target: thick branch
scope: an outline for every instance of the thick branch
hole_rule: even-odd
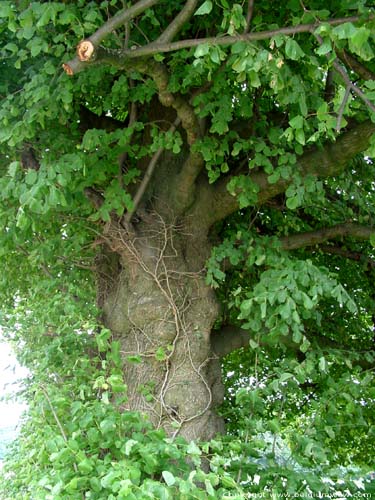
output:
[[[182,211],[188,207],[193,201],[193,197],[195,190],[195,182],[204,165],[204,161],[202,155],[197,152],[191,152],[184,163],[181,170],[177,176],[174,182],[173,197],[174,195],[174,206],[180,211]]]
[[[157,86],[159,99],[164,106],[174,108],[187,135],[187,141],[189,145],[193,144],[201,134],[198,118],[191,104],[179,95],[172,94],[168,89],[169,79],[169,74],[167,68],[163,65],[154,61],[149,61],[144,63],[144,67],[143,72],[151,77]]]
[[[375,74],[362,64],[358,60],[358,59],[351,54],[344,50],[336,50],[336,53],[340,60],[353,71],[364,80],[375,80]]]
[[[349,22],[357,22],[363,19],[361,16],[353,16],[342,18],[332,19],[321,22],[293,26],[260,32],[255,32],[240,34],[233,36],[212,37],[197,39],[189,39],[166,43],[152,42],[146,46],[127,50],[112,50],[106,49],[103,53],[103,48],[98,46],[100,42],[113,28],[109,23],[117,18],[117,15],[109,21],[93,35],[79,44],[77,49],[79,56],[63,65],[65,72],[70,76],[87,68],[91,62],[112,64],[118,67],[124,67],[130,59],[146,57],[162,53],[166,53],[188,48],[192,48],[204,44],[227,46],[232,45],[240,41],[256,41],[269,39],[277,35],[291,35],[302,33],[314,32],[317,28],[323,24],[337,25]],[[119,24],[115,23],[115,28],[124,22],[123,18]],[[144,1],[135,5],[134,10],[137,5],[147,3]],[[147,0],[153,5],[156,1]],[[123,15],[131,10],[122,12]],[[375,17],[370,14],[369,19]]]
[[[322,252],[340,256],[341,257],[363,263],[363,265],[370,269],[375,269],[375,260],[372,259],[360,252],[352,251],[346,249],[341,247],[329,245],[320,245],[318,249]]]
[[[256,334],[237,326],[231,325],[227,325],[217,331],[213,331],[211,335],[211,344],[213,352],[220,358],[224,357],[235,350],[242,348],[248,348],[249,346],[250,339],[254,340],[259,345],[263,347],[270,347],[270,343],[262,339],[262,335],[258,333]],[[300,348],[300,344],[293,341],[291,336],[280,336],[280,342],[287,347],[293,350],[298,351]]]
[[[315,148],[307,152],[301,156],[295,167],[299,174],[303,177],[310,175],[323,178],[341,174],[345,169],[348,163],[354,156],[368,148],[370,139],[375,131],[375,124],[370,121],[366,121],[341,134],[335,142],[327,144],[323,149]],[[198,200],[193,210],[196,215],[200,218],[201,222],[209,227],[216,222],[225,218],[239,209],[237,198],[229,193],[227,189],[228,178],[224,178],[215,184],[201,188]],[[294,179],[281,179],[273,184],[268,184],[268,175],[262,171],[250,175],[252,181],[259,187],[257,205],[261,205],[276,196],[284,192]]]
[[[172,23],[171,23],[157,40],[156,43],[160,43],[158,44],[169,42],[173,39],[180,30],[185,23],[190,19],[193,14],[197,4],[197,0],[187,0],[186,4],[180,13],[176,17]]]
[[[211,344],[214,354],[220,358],[224,357],[235,350],[239,349],[243,347],[248,347],[251,336],[251,332],[236,326],[231,325],[221,328],[221,330],[213,331],[211,335]]]
[[[266,348],[271,346],[266,341],[262,341],[262,336],[258,334],[255,339],[253,334],[249,331],[237,326],[230,325],[224,327],[220,330],[212,332],[211,337],[211,344],[214,354],[221,358],[240,348],[249,348],[249,343],[251,338],[261,346]],[[343,351],[343,345],[333,340],[314,333],[313,338],[309,338],[318,348],[325,349],[331,349],[339,351]],[[279,340],[282,345],[293,351],[300,351],[300,345],[292,340],[291,336],[280,336]],[[356,363],[364,369],[373,368],[373,365],[364,359],[359,359]],[[351,351],[355,354],[355,350]]]
[[[284,250],[292,250],[320,244],[329,240],[341,237],[350,237],[361,240],[368,240],[371,235],[375,233],[375,228],[368,227],[353,223],[347,223],[345,224],[340,224],[330,227],[293,235],[281,238],[280,241]]]

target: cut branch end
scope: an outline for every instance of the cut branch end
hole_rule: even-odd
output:
[[[62,66],[65,72],[68,76],[73,76],[74,74],[74,72],[72,68],[68,64],[64,63]]]
[[[82,40],[77,46],[77,53],[79,60],[83,62],[88,61],[92,58],[93,54],[94,54],[95,48],[92,42],[88,40]]]

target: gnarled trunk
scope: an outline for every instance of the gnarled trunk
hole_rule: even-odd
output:
[[[185,224],[179,226],[154,212],[147,214],[137,226],[137,236],[131,235],[119,225],[108,232],[112,250],[119,256],[116,266],[105,266],[107,270],[101,274],[100,299],[105,324],[120,341],[124,364],[124,378],[128,388],[128,400],[125,410],[136,410],[147,414],[154,425],[163,428],[171,435],[179,434],[188,439],[209,439],[224,430],[223,421],[215,412],[215,407],[222,402],[223,394],[219,361],[212,351],[210,341],[211,330],[218,313],[218,304],[213,292],[205,283],[203,269],[210,247],[206,239],[198,235]]]

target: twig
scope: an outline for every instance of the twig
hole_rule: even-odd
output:
[[[246,21],[246,26],[244,32],[245,34],[249,32],[252,18],[253,16],[254,6],[255,0],[248,0],[248,7]]]
[[[161,0],[140,0],[139,2],[132,6],[127,9],[121,11],[116,15],[110,19],[99,28],[94,34],[89,37],[89,39],[94,45],[98,45],[106,36],[117,28],[126,23],[143,12],[147,9],[158,3]]]
[[[66,444],[68,441],[66,434],[62,425],[56,413],[48,394],[47,390],[41,385],[40,387],[42,391],[45,396],[49,406],[57,425],[64,440]],[[76,463],[73,462],[73,467],[76,473],[78,471]]]
[[[133,208],[125,214],[124,219],[125,227],[130,224],[132,217],[136,211],[143,196],[151,179],[153,173],[160,157],[164,150],[164,147],[160,147],[154,154],[148,166],[144,176],[140,185],[133,199]],[[174,132],[181,121],[180,118],[176,118],[174,122],[169,129],[167,133],[170,132]]]
[[[332,64],[335,70],[342,78],[346,85],[347,89],[351,90],[359,96],[367,106],[370,109],[375,113],[375,106],[365,95],[362,90],[353,83],[349,77],[345,69],[339,64],[337,60],[334,60]],[[321,46],[323,43],[323,39],[317,34],[315,34],[315,37]],[[326,54],[327,58],[330,59],[330,54]]]
[[[169,25],[165,30],[159,37],[155,43],[163,43],[170,42],[176,35],[180,30],[185,22],[187,22],[193,14],[197,4],[197,0],[188,0],[182,10]]]
[[[335,130],[338,132],[340,131],[344,112],[346,104],[347,104],[350,94],[351,90],[351,86],[347,85],[345,91],[345,93],[338,111],[337,121]]]
[[[126,150],[124,153],[120,155],[118,162],[119,162],[118,177],[119,183],[122,189],[123,187],[124,189],[123,176],[123,169],[128,157],[128,153]],[[127,128],[131,128],[137,119],[137,106],[135,102],[131,102],[131,103],[128,126]],[[132,88],[133,83],[132,79],[131,81],[130,79],[130,85]],[[131,140],[131,138],[133,134],[133,130],[132,133],[130,137],[129,138],[129,143]]]

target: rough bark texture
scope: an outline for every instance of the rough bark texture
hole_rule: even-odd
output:
[[[206,285],[202,269],[210,248],[208,241],[202,240],[187,221],[176,222],[167,210],[162,214],[156,211],[142,214],[144,219],[137,224],[137,235],[130,235],[120,224],[110,226],[107,236],[112,252],[120,256],[118,260],[112,256],[113,264],[109,265],[111,257],[104,257],[100,285],[100,302],[104,315],[104,323],[121,342],[125,380],[128,386],[128,402],[125,409],[136,410],[146,413],[156,427],[163,427],[171,435],[179,434],[188,439],[209,439],[224,430],[223,421],[215,412],[215,407],[222,402],[223,396],[219,359],[211,350],[210,334],[214,322],[218,315],[218,304],[212,290]]]

